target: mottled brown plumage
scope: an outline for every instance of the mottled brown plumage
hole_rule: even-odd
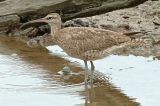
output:
[[[58,31],[59,32],[54,34],[56,35],[54,36],[57,43],[67,54],[73,57],[79,58],[83,60],[90,61],[98,59],[105,57],[105,52],[106,50],[107,49],[117,45],[118,46],[122,43],[126,42],[131,41],[131,38],[128,37],[124,35],[120,35],[119,33],[107,30],[99,29],[95,28],[79,27],[68,27],[70,28],[65,28]],[[104,54],[103,56],[101,55],[102,53]],[[98,55],[96,54],[100,54]]]
[[[77,58],[84,60],[86,70],[88,70],[87,61],[90,61],[91,63],[91,82],[93,76],[94,66],[92,61],[95,60],[103,58],[113,53],[115,53],[119,50],[125,48],[125,47],[135,45],[135,46],[145,43],[141,40],[133,40],[129,37],[120,33],[115,32],[113,31],[95,28],[81,27],[73,27],[61,28],[61,17],[56,13],[52,13],[41,19],[35,20],[27,23],[22,26],[23,27],[31,23],[38,22],[44,22],[48,23],[51,27],[51,35],[54,43],[60,46],[69,56]],[[87,81],[88,73],[88,71],[86,71],[85,83]]]

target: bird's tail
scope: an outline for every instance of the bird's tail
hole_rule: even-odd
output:
[[[148,47],[147,41],[143,39],[131,39],[130,41],[123,43],[118,46],[113,47],[115,48],[115,51],[121,50],[125,48],[132,47],[144,47],[144,48]],[[113,50],[114,52],[114,49]]]
[[[116,45],[104,50],[101,54],[100,56],[102,56],[99,58],[104,58],[102,57],[108,56],[112,54],[119,54],[123,53],[125,48],[132,47],[147,47],[147,41],[143,39],[132,39],[127,42],[122,43],[118,45]],[[99,54],[99,52],[97,55],[98,58]]]

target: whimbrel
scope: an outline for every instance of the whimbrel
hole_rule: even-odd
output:
[[[95,68],[94,64],[93,63],[94,60],[101,59],[111,54],[115,53],[119,50],[126,47],[131,46],[136,46],[140,45],[144,43],[142,40],[133,39],[133,40],[129,37],[125,35],[113,31],[95,28],[83,27],[73,27],[61,28],[61,18],[59,14],[55,13],[50,13],[52,14],[48,14],[46,17],[28,22],[22,25],[21,28],[22,28],[30,24],[41,22],[47,23],[50,25],[51,29],[51,34],[53,42],[55,43],[63,49],[69,56],[77,58],[83,60],[85,65],[86,70],[85,73],[85,83],[87,83],[88,77],[90,72],[90,75],[91,83],[93,83],[93,75]],[[90,61],[91,67],[91,71],[89,71],[87,63],[87,61]]]

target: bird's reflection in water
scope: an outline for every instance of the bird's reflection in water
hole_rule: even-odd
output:
[[[139,106],[140,104],[135,101],[135,99],[129,97],[122,93],[122,90],[117,87],[115,87],[111,82],[110,84],[109,78],[103,79],[102,78],[101,73],[95,72],[96,75],[93,76],[96,76],[93,82],[94,83],[88,83],[86,87],[84,82],[84,74],[86,73],[80,73],[85,70],[82,70],[78,71],[76,70],[80,68],[78,68],[74,69],[68,68],[72,66],[64,66],[66,67],[62,68],[61,72],[63,72],[62,76],[61,76],[64,82],[68,84],[71,84],[74,89],[74,84],[76,85],[75,88],[78,85],[82,87],[80,88],[85,88],[83,91],[82,89],[78,92],[80,92],[80,95],[84,97],[85,101],[85,103],[83,104],[78,104],[81,106],[115,106]],[[75,69],[77,72],[74,72]],[[68,73],[69,71],[70,73],[69,75]],[[67,70],[67,74],[66,73]],[[101,77],[99,77],[100,75]],[[83,82],[83,86],[82,84]],[[101,79],[98,79],[99,78]]]
[[[86,106],[89,104],[93,104],[94,102],[95,96],[95,92],[93,87],[93,83],[90,84],[90,90],[87,86],[85,89],[86,92],[85,105]]]
[[[85,95],[85,106],[139,106],[140,104],[136,102],[135,101],[135,100],[130,98],[124,94],[123,93],[122,94],[120,90],[114,87],[111,86],[113,85],[109,85],[105,84],[107,85],[94,86],[90,86],[92,87],[86,89],[83,95]]]

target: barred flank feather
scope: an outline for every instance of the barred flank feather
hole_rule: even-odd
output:
[[[145,47],[147,43],[146,40],[142,39],[132,39],[132,40],[128,42],[129,44],[130,42],[131,46],[140,46],[138,47],[143,46]]]

